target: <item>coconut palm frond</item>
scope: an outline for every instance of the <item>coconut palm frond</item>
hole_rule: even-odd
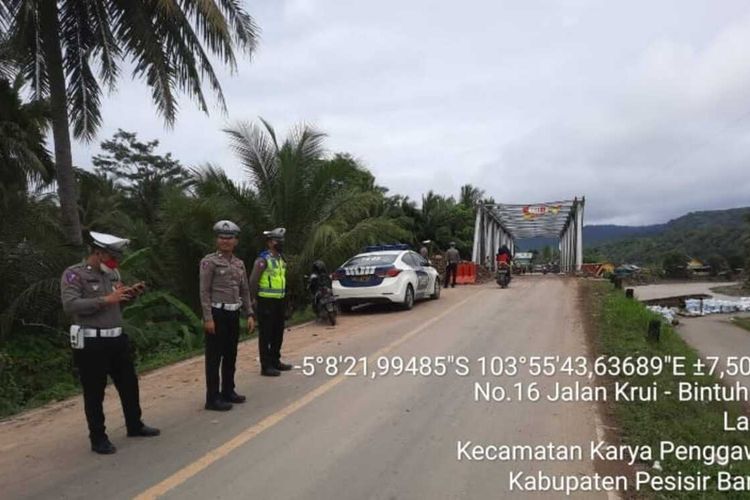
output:
[[[59,278],[45,278],[33,283],[19,293],[0,314],[0,338],[7,335],[13,323],[25,313],[47,309],[55,309],[59,303]],[[36,318],[38,314],[32,315]]]

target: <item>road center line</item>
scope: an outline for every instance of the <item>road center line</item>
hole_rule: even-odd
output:
[[[242,431],[238,435],[207,453],[193,462],[180,469],[168,477],[134,497],[137,500],[148,500],[160,497],[188,480],[214,463],[245,444],[264,431],[275,425],[311,402],[328,392],[348,377],[344,375],[338,375],[277,412],[270,415]],[[371,364],[379,357],[390,352],[411,338],[420,333],[460,307],[480,293],[480,289],[428,321],[372,354],[367,361]]]

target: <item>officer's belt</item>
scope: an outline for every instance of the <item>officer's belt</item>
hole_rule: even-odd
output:
[[[94,337],[104,337],[108,338],[119,337],[122,333],[122,328],[118,327],[106,329],[102,328],[93,328],[81,327],[81,331],[84,337],[90,338]]]
[[[213,308],[226,310],[227,311],[238,311],[241,307],[241,303],[230,304],[232,303],[212,303],[211,305]]]

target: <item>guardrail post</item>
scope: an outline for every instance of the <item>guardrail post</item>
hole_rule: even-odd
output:
[[[661,320],[656,319],[654,320],[650,320],[648,326],[647,339],[652,341],[659,342],[660,338],[661,326]]]
[[[616,289],[622,289],[623,287],[623,278],[620,276],[615,275],[612,280],[614,285],[615,290]]]

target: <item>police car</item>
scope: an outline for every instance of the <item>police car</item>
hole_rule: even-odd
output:
[[[415,301],[421,299],[438,299],[440,295],[440,280],[437,271],[419,254],[409,249],[408,245],[382,245],[367,247],[364,252],[352,257],[332,274],[333,292],[342,311],[347,311],[356,305],[367,303],[393,303],[401,305],[405,309],[411,309]]]

